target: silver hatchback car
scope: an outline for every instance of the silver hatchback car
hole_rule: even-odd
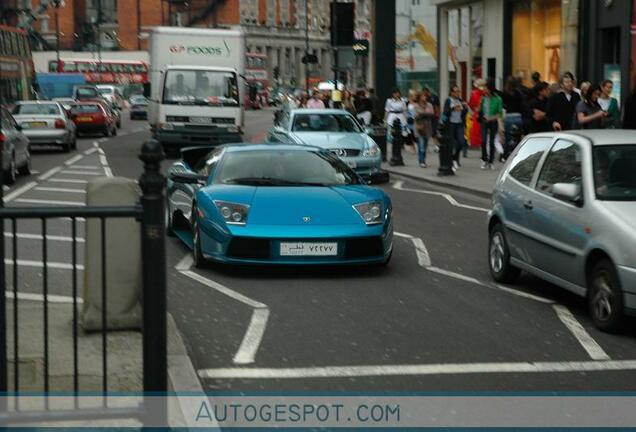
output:
[[[635,131],[611,130],[591,130],[559,133],[546,133],[530,135],[518,146],[498,178],[493,195],[493,208],[489,215],[489,265],[492,276],[498,282],[512,282],[523,270],[587,298],[592,319],[598,328],[605,331],[619,330],[625,314],[636,314],[636,135]]]

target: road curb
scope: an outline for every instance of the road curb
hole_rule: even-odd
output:
[[[171,427],[187,427],[191,420],[192,413],[197,413],[201,405],[196,402],[196,398],[181,398],[178,394],[191,395],[204,395],[204,391],[192,362],[188,354],[182,337],[171,314],[167,313],[168,368],[169,390],[175,394],[178,403],[174,406],[169,407],[169,423]],[[218,429],[220,427],[215,421],[209,426],[214,429]]]
[[[431,178],[426,177],[422,177],[415,175],[398,171],[387,167],[383,167],[383,170],[391,174],[391,175],[400,176],[410,179],[425,182],[433,185],[455,190],[457,191],[471,194],[476,195],[482,198],[491,199],[492,195],[492,192],[488,192],[474,188],[466,186],[448,183],[440,180],[439,181]]]

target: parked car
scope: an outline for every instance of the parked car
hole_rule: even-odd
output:
[[[60,97],[62,98],[54,98],[53,101],[60,103],[67,112],[69,112],[76,101],[74,99],[70,98],[64,98]]]
[[[105,99],[109,101],[114,108],[121,109],[123,104],[123,98],[119,90],[116,86],[112,85],[97,85],[96,87],[101,96]]]
[[[192,248],[195,264],[202,267],[207,260],[227,263],[296,265],[367,264],[386,265],[391,258],[393,233],[392,206],[390,198],[380,189],[367,186],[347,165],[328,151],[301,145],[261,145],[231,144],[214,148],[202,147],[182,150],[183,159],[172,166],[169,172],[167,218],[168,230]]]
[[[331,109],[293,109],[280,111],[276,118],[275,123],[268,133],[268,141],[273,142],[292,144],[302,144],[326,149],[339,157],[360,175],[373,182],[383,182],[388,181],[388,174],[381,170],[382,155],[380,149],[373,139],[363,129],[355,118],[345,110]]]
[[[131,120],[138,119],[148,119],[148,114],[147,110],[148,108],[148,100],[144,96],[140,95],[134,95],[129,99],[130,109],[129,114]]]
[[[600,330],[613,331],[619,329],[625,315],[636,313],[636,140],[633,132],[619,130],[589,131],[535,134],[527,137],[515,151],[497,181],[493,196],[494,204],[489,219],[489,265],[492,276],[497,282],[512,282],[523,270],[587,298],[590,313],[594,323]]]
[[[47,101],[23,101],[18,103],[13,109],[13,115],[15,119],[21,127],[23,133],[28,139],[31,146],[38,145],[53,145],[60,146],[66,153],[77,148],[76,129],[74,122],[71,120],[63,106],[59,102]]]
[[[79,102],[72,108],[71,112],[72,118],[75,123],[78,133],[100,133],[106,136],[112,136],[117,135],[116,119],[109,110],[101,103],[93,101],[94,102]]]
[[[73,99],[77,101],[96,100],[103,99],[101,95],[96,87],[92,85],[79,85],[74,87],[73,92]]]
[[[21,132],[21,128],[6,108],[0,107],[0,142],[3,152],[3,164],[2,168],[4,176],[4,184],[14,184],[18,174],[29,175],[31,171],[31,158],[29,142],[25,135]]]

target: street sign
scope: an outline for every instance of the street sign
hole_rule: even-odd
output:
[[[356,39],[358,40],[354,40],[354,43],[352,47],[355,55],[357,56],[368,57],[369,51],[369,42],[368,40],[360,39]]]

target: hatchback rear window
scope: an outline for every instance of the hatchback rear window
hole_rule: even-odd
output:
[[[78,105],[73,107],[71,112],[74,113],[96,113],[100,112],[100,109],[98,105]]]
[[[18,115],[59,115],[60,111],[57,104],[21,104],[23,105],[18,105],[13,109],[13,114]]]

